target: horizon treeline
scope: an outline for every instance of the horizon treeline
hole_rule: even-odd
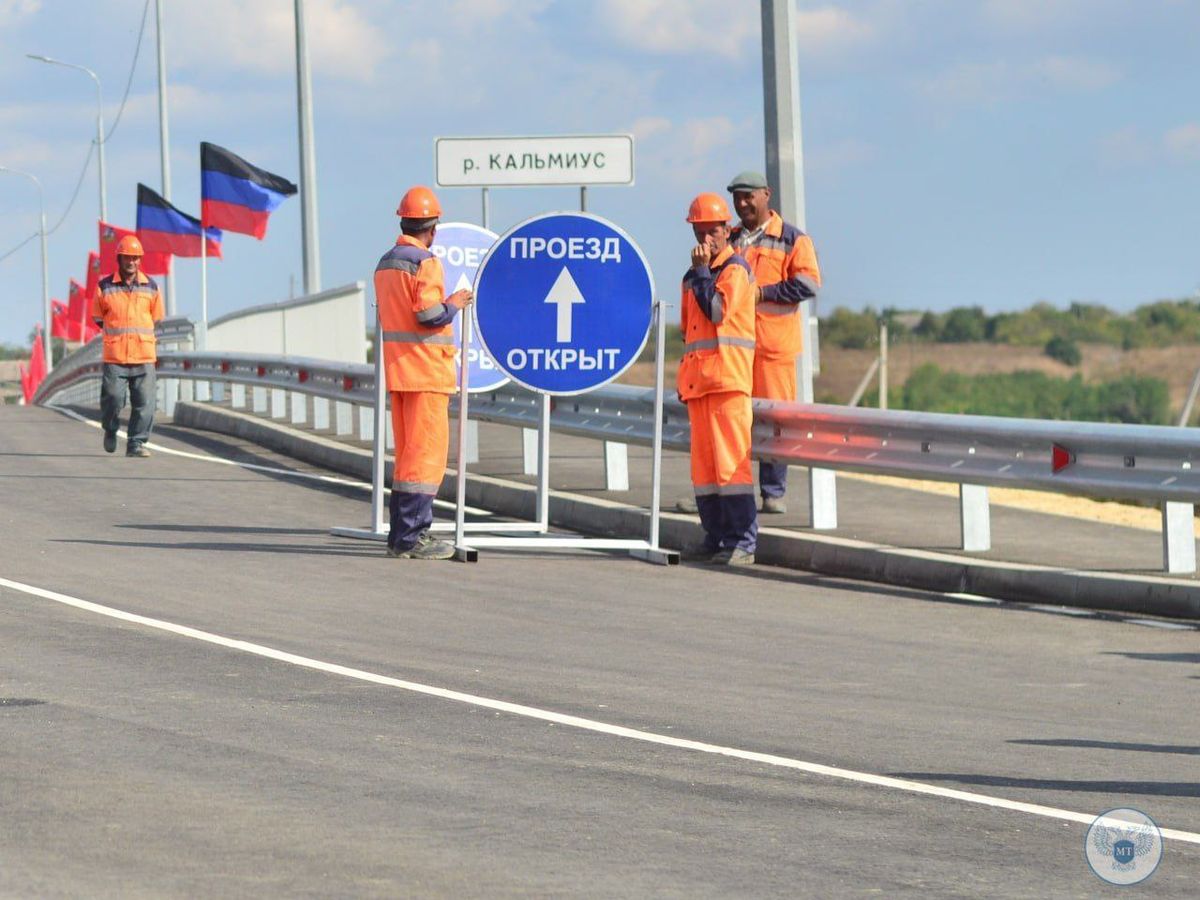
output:
[[[956,307],[942,313],[888,307],[880,311],[870,307],[858,312],[839,307],[820,319],[821,344],[853,349],[877,345],[881,320],[888,323],[889,343],[906,340],[934,343],[984,342],[1008,345],[1046,347],[1051,341],[1110,345],[1127,349],[1200,343],[1200,299],[1160,300],[1142,305],[1127,313],[1119,313],[1099,304],[1073,302],[1065,310],[1041,301],[1024,310],[989,315],[979,306]]]

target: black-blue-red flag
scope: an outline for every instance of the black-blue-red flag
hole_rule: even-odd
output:
[[[258,168],[230,151],[211,143],[201,142],[202,204],[201,217],[205,225],[251,235],[261,240],[265,236],[269,216],[287,197],[297,193],[296,185],[282,177]]]
[[[146,251],[160,251],[183,257],[197,257],[202,255],[200,242],[201,228],[199,220],[179,210],[157,193],[139,182],[137,198],[137,233]],[[217,228],[207,228],[206,255],[220,258],[222,233]]]

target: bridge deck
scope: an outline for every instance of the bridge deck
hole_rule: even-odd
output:
[[[689,565],[668,569],[595,553],[489,553],[475,566],[386,560],[375,546],[329,536],[327,527],[365,518],[362,490],[214,463],[210,455],[309,472],[309,468],[236,440],[163,426],[149,461],[102,454],[98,430],[46,409],[0,409],[0,661],[1,783],[0,892],[7,895],[436,896],[833,896],[860,892],[920,896],[1080,896],[1101,885],[1083,862],[1084,826],[1070,817],[1129,805],[1186,834],[1169,840],[1152,888],[1159,897],[1193,896],[1200,874],[1199,725],[1190,711],[1197,672],[1196,630],[984,604],[764,566],[733,573]],[[971,797],[912,792],[869,776],[895,776]],[[1030,515],[1044,542],[1079,527]],[[719,746],[721,755],[675,744],[679,738]],[[842,485],[848,524],[858,503]],[[1050,808],[1040,815],[1011,807],[1018,802]]]

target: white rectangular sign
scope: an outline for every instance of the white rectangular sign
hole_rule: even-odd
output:
[[[479,186],[632,185],[634,180],[632,134],[578,136],[439,138],[435,140],[436,179],[439,186]]]

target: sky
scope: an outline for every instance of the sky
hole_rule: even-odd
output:
[[[1125,311],[1152,300],[1200,296],[1200,1],[1175,0],[796,0],[807,228],[817,247],[825,280],[820,307],[932,309],[978,304],[991,314],[1045,301],[1061,307],[1078,300]],[[396,202],[410,185],[433,184],[436,137],[630,133],[635,141],[635,186],[589,188],[588,210],[620,224],[644,250],[662,297],[675,304],[693,240],[683,217],[695,193],[718,191],[741,169],[765,169],[759,3],[754,0],[306,0],[310,37],[322,286],[366,280],[397,234]],[[26,59],[32,52],[87,66],[102,79],[105,123],[112,128],[131,69],[146,0],[0,0],[0,165],[30,171],[43,181],[49,226],[68,213],[48,240],[51,297],[66,300],[68,278],[83,279],[99,210],[96,162],[78,179],[95,130],[95,88],[86,74]],[[164,0],[173,202],[198,215],[200,141],[223,145],[262,167],[299,182],[292,0]],[[222,259],[209,264],[209,317],[301,294],[300,202],[293,197],[273,215],[265,241],[228,233]],[[134,227],[136,183],[161,187],[153,1],[127,101],[106,147],[109,220]],[[36,239],[0,262],[0,343],[24,344],[41,314],[41,260]],[[542,211],[579,208],[577,188],[493,188],[490,226],[499,233]],[[27,180],[0,173],[0,256],[38,230],[37,192]],[[200,310],[199,260],[176,260],[177,310],[196,319]],[[441,188],[445,220],[480,222],[481,204],[477,188]]]

